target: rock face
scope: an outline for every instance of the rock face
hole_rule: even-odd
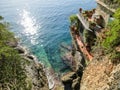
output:
[[[68,52],[63,55],[65,56],[62,56],[62,58],[63,62],[67,65],[73,70],[74,68],[75,63],[73,59],[73,55],[72,57],[71,52]]]
[[[85,66],[84,58],[83,57],[81,53],[77,51],[76,51],[74,56],[75,64],[76,62],[75,69],[77,71],[83,71],[83,70]]]
[[[88,65],[85,70],[83,74],[82,80],[80,86],[81,84],[81,86],[80,90],[119,90],[120,88],[120,64],[116,65],[118,66],[112,64],[108,58],[106,57],[108,56],[104,57],[103,58],[103,59],[99,61],[95,60]]]
[[[85,61],[81,59],[83,59],[80,53],[81,52],[76,51],[74,55],[72,56],[75,63],[73,65],[74,67],[73,72],[70,72],[64,75],[63,75],[61,79],[65,87],[64,90],[79,90],[80,88],[80,83],[83,71],[84,67],[84,62],[81,61]]]
[[[72,87],[74,79],[77,78],[76,72],[70,72],[68,73],[61,78],[62,81],[65,87],[64,90],[73,90]],[[75,86],[75,85],[74,84],[74,86]]]
[[[113,71],[111,72],[108,85],[109,85],[109,90],[119,90],[120,88],[120,64],[116,66],[115,66]]]
[[[27,77],[26,81],[29,87],[31,87],[31,90],[49,90],[48,81],[46,75],[44,71],[44,69],[42,65],[43,64],[40,64],[35,56],[30,54],[29,53],[26,49],[27,48],[18,45],[16,48],[15,46],[15,48],[22,57],[26,60],[25,63],[25,70]]]
[[[25,50],[21,47],[16,47],[15,49],[17,50],[19,54],[24,54],[25,52]]]
[[[27,79],[28,82],[31,82],[32,90],[49,90],[48,86],[48,82],[44,71],[43,72],[43,68],[41,64],[39,63],[35,63],[37,62],[32,61],[32,59],[29,59],[29,64],[26,65],[26,69]]]
[[[73,69],[74,73],[72,72],[67,74],[62,77],[62,81],[65,86],[65,90],[120,90],[120,62],[119,57],[116,56],[119,54],[111,55],[114,54],[110,52],[115,52],[116,53],[120,52],[120,46],[117,45],[120,43],[115,44],[117,47],[110,45],[113,47],[107,50],[107,47],[106,48],[102,48],[104,47],[102,42],[108,42],[113,38],[106,39],[106,41],[104,41],[105,39],[105,38],[109,37],[108,32],[109,31],[102,33],[105,28],[109,29],[105,26],[108,24],[108,21],[114,13],[115,11],[112,7],[108,6],[111,4],[113,7],[113,0],[97,0],[98,7],[96,9],[95,14],[100,15],[100,19],[95,23],[98,23],[103,29],[97,33],[99,37],[97,37],[96,33],[95,25],[92,25],[93,23],[89,23],[90,25],[89,29],[90,28],[95,31],[91,32],[83,29],[84,25],[80,25],[82,21],[80,19],[80,22],[77,22],[77,18],[75,21],[74,19],[70,17],[71,25],[70,27],[72,39],[74,50],[72,50],[71,54],[65,55],[64,60],[66,61],[73,62],[75,63],[70,64],[70,65],[75,68]],[[87,63],[87,59],[86,56],[90,56],[90,58],[92,57],[92,56],[83,52],[84,55],[83,55],[79,52],[83,51],[82,49],[83,47],[81,46],[85,46],[87,51],[93,55],[92,61],[91,59],[88,65],[85,65],[85,64],[84,60],[85,58]],[[78,38],[74,36],[82,36],[80,37],[83,38],[84,45],[78,43],[83,40],[76,39]],[[115,56],[115,61],[110,62],[112,61],[109,59],[113,56]],[[117,2],[119,0],[117,0],[115,5],[114,6],[118,5]],[[76,18],[75,17],[74,14],[72,17]],[[108,46],[110,44],[105,44]],[[104,3],[102,2],[100,1],[104,1]],[[116,51],[114,49],[115,47]],[[118,41],[113,41],[116,42]],[[79,45],[80,47],[77,46]],[[114,65],[117,64],[119,65]],[[116,8],[118,8],[117,6]],[[92,26],[91,28],[91,24]],[[76,32],[77,30],[77,34]],[[114,27],[114,24],[113,25]],[[85,32],[86,31],[88,32]],[[81,34],[78,34],[79,33]],[[113,51],[112,50],[113,48]],[[115,63],[116,62],[118,63]],[[72,77],[73,76],[75,77]]]

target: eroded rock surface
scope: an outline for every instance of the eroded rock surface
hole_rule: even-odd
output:
[[[85,71],[84,71],[81,83],[81,87],[80,90],[119,90],[120,88],[120,64],[116,65],[118,66],[112,64],[108,58],[106,57],[108,56],[104,57],[103,58],[103,59],[99,61],[96,60],[92,62],[87,66],[89,67],[86,67]]]

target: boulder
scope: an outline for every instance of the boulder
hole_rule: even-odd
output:
[[[16,47],[15,49],[17,50],[19,54],[24,54],[25,52],[25,50],[21,47]]]
[[[34,56],[32,55],[27,55],[27,59],[28,58],[32,60],[34,60]]]

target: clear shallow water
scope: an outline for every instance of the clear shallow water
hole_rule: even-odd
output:
[[[33,53],[38,57],[40,61],[44,63],[44,65],[50,67],[52,66],[55,70],[59,72],[59,70],[65,66],[61,60],[60,56],[60,52],[59,48],[61,43],[64,42],[65,42],[68,44],[72,43],[71,42],[71,38],[69,32],[69,19],[68,19],[71,14],[76,14],[78,11],[80,7],[81,7],[86,10],[88,10],[96,7],[96,4],[94,0],[0,0],[0,15],[4,16],[6,21],[10,22],[11,26],[11,30],[20,38],[21,38],[22,44],[27,46],[30,50]]]

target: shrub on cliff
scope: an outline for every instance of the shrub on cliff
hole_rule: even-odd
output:
[[[72,25],[76,26],[78,29],[79,25],[79,20],[77,16],[75,15],[71,15],[69,19],[71,24]]]
[[[24,88],[24,90],[26,86],[24,85],[26,85],[25,80],[26,76],[24,72],[24,68],[23,70],[21,63],[22,59],[17,53],[15,50],[7,46],[1,46],[0,53],[0,83],[4,90],[4,88],[8,88],[6,89],[10,88],[12,90],[19,90],[19,88]]]
[[[7,44],[7,42],[12,41],[14,41],[15,40],[14,35],[14,34],[9,31],[9,23],[3,21],[3,17],[0,16],[0,42],[3,42],[1,43]]]
[[[73,23],[78,20],[78,17],[75,15],[71,15],[70,18],[70,22]]]
[[[103,41],[103,46],[106,48],[110,48],[108,49],[113,48],[120,44],[120,9],[118,9],[115,14],[115,16],[114,14],[115,20],[109,24],[110,32],[109,30],[106,34],[107,38]]]
[[[115,14],[114,17],[115,18],[114,21],[109,24],[109,28],[110,30],[106,33],[106,37],[107,36],[105,40],[103,40],[102,44],[104,48],[106,48],[108,53],[111,53],[111,60],[114,62],[118,62],[119,59],[120,61],[120,52],[119,52],[114,49],[120,45],[120,9],[118,9]]]
[[[0,90],[3,89],[1,90],[30,90],[30,88],[28,89],[26,83],[26,76],[24,67],[24,63],[23,63],[24,61],[18,53],[18,52],[11,47],[7,45],[7,41],[8,42],[12,40],[15,39],[14,36],[14,34],[9,31],[8,30],[8,23],[7,23],[3,21],[3,17],[0,16]]]

